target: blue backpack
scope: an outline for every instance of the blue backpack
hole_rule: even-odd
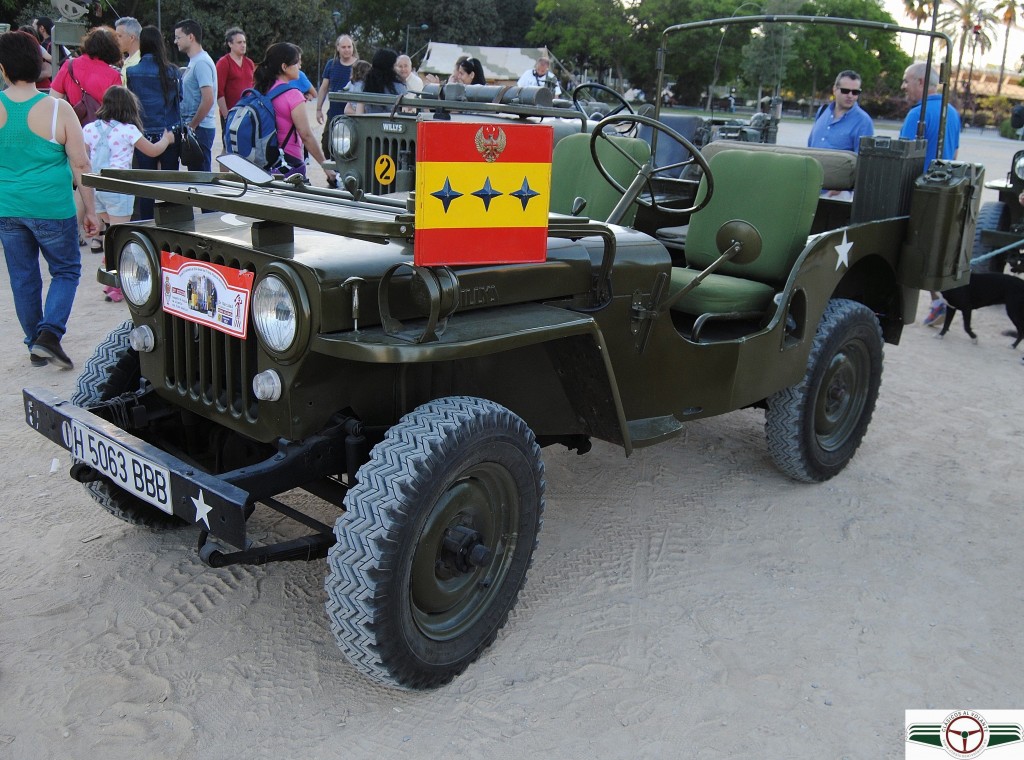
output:
[[[279,142],[273,101],[292,85],[285,83],[272,88],[266,95],[252,88],[245,90],[236,105],[229,110],[225,123],[224,134],[226,152],[239,155],[263,169],[276,168],[282,158],[281,146],[291,140],[296,130],[294,124],[283,142]]]

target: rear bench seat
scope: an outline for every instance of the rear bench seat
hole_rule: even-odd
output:
[[[803,155],[815,158],[822,167],[824,174],[822,190],[853,190],[856,174],[857,155],[851,151],[830,150],[818,148],[801,147],[720,140],[705,145],[700,151],[707,161],[716,154],[724,151],[737,150]],[[681,249],[685,247],[688,225],[658,229],[657,238],[669,248]],[[751,192],[771,192],[770,185],[758,185],[766,178],[751,177]]]

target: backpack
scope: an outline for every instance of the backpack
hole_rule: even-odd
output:
[[[99,119],[94,122],[98,138],[90,156],[91,165],[94,172],[99,172],[106,168],[110,168],[111,156],[111,147],[109,142],[109,138],[112,128],[107,124]]]
[[[245,90],[236,105],[230,109],[225,121],[225,152],[239,155],[263,169],[275,168],[282,159],[281,146],[291,140],[296,130],[294,123],[283,142],[278,140],[276,118],[273,101],[290,87],[290,83],[284,83],[272,88],[266,95],[252,88]]]

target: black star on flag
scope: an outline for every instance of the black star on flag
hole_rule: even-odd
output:
[[[471,194],[481,199],[484,203],[485,211],[488,211],[490,202],[496,197],[503,195],[503,193],[494,189],[491,185],[489,176],[487,177],[482,188],[479,190]]]
[[[446,177],[444,185],[441,190],[431,193],[432,196],[438,198],[443,204],[446,214],[452,201],[462,196],[463,194],[453,190],[450,184],[449,178]]]
[[[528,178],[524,176],[522,187],[518,190],[510,193],[510,195],[517,198],[521,201],[523,210],[525,211],[530,200],[532,198],[541,194],[529,188]]]

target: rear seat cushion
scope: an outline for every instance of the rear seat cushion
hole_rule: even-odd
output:
[[[795,154],[813,157],[821,164],[824,174],[822,186],[823,190],[853,190],[855,181],[857,158],[856,154],[850,151],[845,151],[810,148],[719,140],[708,144],[701,149],[703,155],[708,160],[717,153],[729,150],[764,151],[783,154]]]

